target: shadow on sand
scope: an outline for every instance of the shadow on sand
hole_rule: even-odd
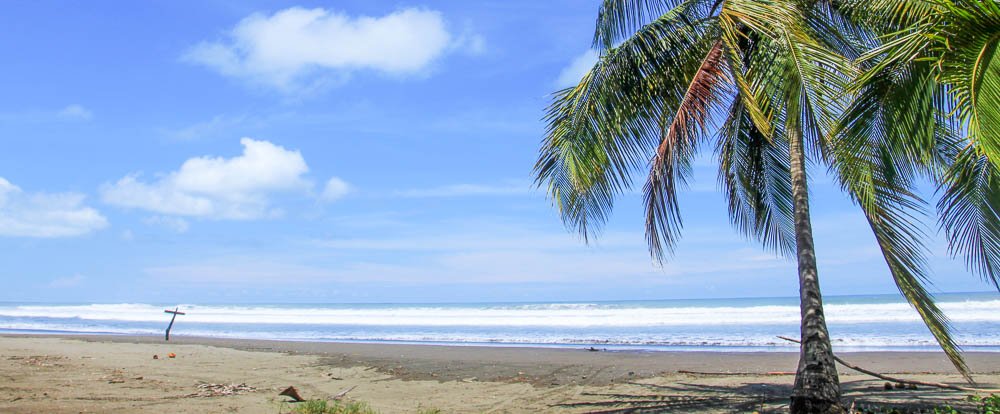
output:
[[[706,385],[681,382],[669,385],[659,385],[629,382],[635,392],[599,393],[584,393],[580,395],[587,401],[570,402],[552,405],[553,407],[583,409],[592,414],[657,413],[684,412],[740,413],[758,412],[763,413],[787,412],[791,385],[767,383],[750,383],[733,386]],[[884,382],[861,380],[842,383],[844,405],[863,411],[877,409],[886,410],[881,412],[918,413],[933,412],[933,407],[948,404],[959,410],[969,409],[973,407],[960,392],[936,389],[906,390],[884,390]]]

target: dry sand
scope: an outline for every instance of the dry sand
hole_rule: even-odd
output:
[[[561,349],[284,342],[175,337],[168,343],[157,337],[88,336],[75,337],[0,335],[0,413],[286,413],[292,408],[277,392],[293,384],[305,398],[325,398],[354,386],[346,397],[367,402],[383,413],[416,413],[419,409],[436,408],[445,413],[606,412],[642,407],[658,407],[666,412],[723,412],[782,411],[793,377],[789,375],[767,375],[775,371],[794,371],[797,355],[793,353],[637,352],[591,352],[581,349]],[[941,353],[906,352],[841,353],[842,358],[872,370],[920,380],[963,383]],[[966,394],[923,387],[917,390],[885,391],[881,381],[840,368],[846,401],[903,403],[941,401],[960,404]],[[970,353],[966,356],[982,387],[1000,388],[1000,353]],[[253,389],[229,395],[214,395],[203,384],[245,384]],[[736,375],[717,375],[678,373],[686,370]]]

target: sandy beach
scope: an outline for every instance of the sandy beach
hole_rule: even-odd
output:
[[[327,398],[349,388],[348,399],[366,401],[382,413],[415,413],[422,409],[439,409],[444,413],[613,412],[643,407],[679,412],[781,411],[793,377],[782,372],[795,371],[796,353],[640,352],[593,352],[581,349],[428,346],[420,345],[291,342],[177,337],[166,343],[160,337],[84,336],[73,337],[0,335],[0,413],[156,412],[189,413],[287,413],[293,406],[277,394],[287,386],[295,386],[306,399]],[[868,352],[840,354],[848,361],[876,371],[918,380],[963,383],[942,354],[917,352]],[[961,405],[966,393],[922,387],[916,390],[885,391],[883,381],[840,368],[846,399],[861,404],[873,402],[905,403],[938,401]],[[968,360],[981,387],[1000,387],[1000,353],[967,353]],[[246,384],[232,394],[212,385]]]

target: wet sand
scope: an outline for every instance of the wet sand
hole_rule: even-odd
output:
[[[277,392],[293,384],[305,398],[325,398],[352,387],[347,398],[365,401],[383,413],[416,413],[419,409],[436,408],[446,413],[585,412],[651,407],[678,412],[728,412],[732,409],[781,411],[792,382],[797,359],[797,353],[641,352],[593,352],[583,349],[298,342],[175,337],[168,342],[157,336],[52,336],[0,335],[0,413],[152,412],[201,413],[285,413],[292,408]],[[878,372],[927,381],[964,383],[941,352],[865,352],[838,354],[847,361]],[[903,403],[945,401],[960,405],[965,393],[921,387],[917,390],[884,391],[884,382],[840,367],[846,401]],[[1000,389],[1000,353],[967,353],[968,362],[981,386]],[[213,394],[208,386],[198,384],[246,384],[248,388],[232,395]]]

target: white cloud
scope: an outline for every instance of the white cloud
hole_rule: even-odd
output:
[[[85,281],[86,277],[79,274],[75,274],[75,275],[67,277],[63,277],[57,278],[51,281],[48,285],[51,288],[56,288],[60,289],[77,287]]]
[[[0,176],[0,236],[49,238],[79,236],[108,226],[107,219],[94,209],[83,205],[85,195],[73,193],[27,193]]]
[[[231,133],[235,129],[246,123],[255,123],[259,125],[259,121],[255,120],[251,120],[246,116],[232,116],[218,115],[207,121],[200,122],[181,128],[163,131],[169,137],[178,140],[186,141],[199,139],[207,137],[216,137]]]
[[[93,113],[89,110],[81,105],[77,104],[73,104],[65,107],[58,112],[59,117],[67,119],[84,120],[89,120],[93,118]]]
[[[599,56],[597,52],[591,49],[578,56],[566,67],[560,73],[556,81],[557,87],[570,87],[578,84],[581,79],[593,66],[597,61]]]
[[[345,76],[355,70],[371,70],[397,76],[422,72],[443,55],[453,51],[481,52],[485,41],[480,36],[465,33],[457,38],[449,32],[440,12],[416,8],[403,9],[380,17],[354,16],[320,8],[310,9],[292,7],[269,15],[257,13],[243,19],[221,41],[203,42],[190,49],[182,58],[187,61],[204,65],[228,76],[241,78],[286,91],[309,89]]]
[[[324,201],[333,201],[341,198],[348,194],[351,190],[351,186],[343,180],[337,177],[331,177],[327,182],[321,195],[321,199]]]
[[[102,199],[107,203],[123,207],[142,209],[162,214],[220,219],[252,219],[276,215],[281,213],[270,206],[270,195],[281,192],[306,191],[312,185],[302,177],[309,169],[299,151],[292,151],[266,141],[244,138],[240,141],[244,148],[242,154],[233,158],[211,157],[197,157],[186,160],[178,170],[169,173],[152,182],[142,182],[139,174],[130,174],[111,184],[106,184],[101,188]]]
[[[409,198],[437,198],[471,196],[501,196],[526,195],[531,193],[531,188],[528,184],[520,185],[513,184],[509,185],[491,185],[469,184],[456,184],[430,188],[402,190],[393,193],[394,196]]]
[[[10,112],[0,112],[0,121],[16,123],[41,123],[90,121],[93,117],[93,112],[84,106],[77,104],[72,104],[61,108],[33,109]]]
[[[695,243],[662,267],[655,265],[649,257],[642,232],[607,233],[594,246],[586,246],[575,236],[558,230],[551,232],[521,227],[517,224],[495,223],[470,229],[462,228],[448,233],[448,227],[436,222],[434,235],[400,235],[387,238],[314,240],[298,246],[293,254],[283,255],[271,252],[197,259],[190,263],[178,263],[148,268],[144,271],[155,279],[204,284],[224,284],[236,282],[247,285],[278,286],[291,281],[301,282],[350,284],[359,282],[420,283],[591,283],[612,278],[630,283],[672,284],[681,281],[692,283],[707,276],[746,277],[784,272],[794,268],[794,263],[746,247],[737,236],[727,233],[712,242]]]
[[[177,217],[161,216],[151,216],[142,221],[148,225],[162,227],[177,233],[186,233],[189,229],[189,223],[185,220]]]

